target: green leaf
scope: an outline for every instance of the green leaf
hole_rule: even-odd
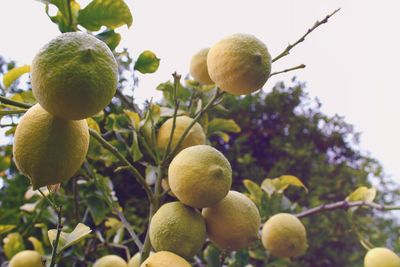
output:
[[[139,160],[143,157],[143,155],[140,149],[138,139],[138,135],[136,131],[133,131],[133,139],[131,147],[132,157],[133,158],[133,162],[135,162]]]
[[[258,206],[260,206],[263,193],[262,189],[254,182],[248,179],[244,179],[243,182],[244,185],[249,192],[249,198]]]
[[[290,175],[284,175],[277,178],[271,179],[267,178],[262,182],[261,187],[268,195],[270,198],[275,192],[278,193],[282,193],[290,186],[302,187],[307,193],[309,191],[308,190],[301,181],[301,180],[294,176]]]
[[[29,73],[30,71],[30,67],[29,65],[25,65],[20,67],[19,67],[11,69],[11,70],[4,74],[3,79],[3,83],[6,88],[10,87],[12,83],[18,79],[21,76],[26,73]]]
[[[105,43],[106,43],[108,47],[112,50],[113,50],[117,47],[121,40],[121,35],[113,30],[107,30],[105,31],[100,33],[96,35],[96,37]]]
[[[165,99],[172,106],[174,102],[173,99],[174,84],[171,81],[167,81],[158,85],[156,89],[162,91]],[[181,101],[188,101],[191,96],[191,92],[186,88],[181,85],[183,84],[179,84],[176,94],[177,98]]]
[[[105,129],[108,131],[113,131],[119,133],[128,132],[132,131],[129,129],[130,121],[126,115],[124,114],[118,114],[112,113],[106,118]]]
[[[95,196],[91,196],[86,198],[86,203],[93,220],[96,225],[100,225],[106,217],[109,211],[109,207],[108,206],[101,198]]]
[[[113,236],[116,234],[119,229],[123,228],[123,223],[117,219],[115,218],[109,217],[111,218],[107,218],[106,222],[105,220],[105,225],[107,229],[105,233],[106,235],[106,239],[108,240]]]
[[[237,133],[241,131],[240,127],[238,125],[234,120],[230,119],[214,118],[216,119],[211,120],[208,125],[208,133],[211,135],[216,132],[226,132]]]
[[[139,127],[140,119],[140,115],[138,113],[125,109],[124,108],[124,113],[129,117],[132,127],[133,125],[135,129],[138,129]]]
[[[66,32],[70,32],[75,30],[73,25],[76,25],[76,21],[80,7],[79,3],[78,3],[74,0],[67,1],[65,0],[48,0],[50,1],[46,1],[46,13],[51,20],[53,22],[58,25],[59,30],[63,33]],[[49,8],[48,4],[52,4],[56,6],[58,8],[58,12],[55,16],[51,16],[49,13]],[[70,3],[70,8],[69,10],[68,3]]]
[[[4,234],[10,231],[11,231],[16,228],[16,225],[0,225],[0,235]]]
[[[85,224],[79,223],[71,233],[69,233],[61,232],[58,245],[57,250],[58,253],[71,246],[79,242],[85,238],[90,234],[92,230],[87,226]],[[48,237],[52,245],[56,238],[57,233],[57,229],[52,229],[48,231]]]
[[[159,105],[151,104],[147,112],[144,120],[140,121],[139,126],[140,131],[141,133],[144,137],[146,142],[151,146],[155,146],[155,141],[157,140],[153,140],[152,134],[155,130],[155,126],[160,118],[160,114],[161,110]]]
[[[207,267],[219,267],[220,265],[220,260],[219,255],[220,257],[220,251],[213,245],[211,244],[207,246],[207,248],[203,251],[204,259],[205,259],[207,263]]]
[[[28,239],[32,244],[34,248],[34,250],[38,252],[39,254],[44,255],[45,255],[45,253],[41,240],[40,242],[37,238],[33,237],[29,237]]]
[[[371,202],[375,199],[376,195],[376,189],[372,187],[373,188],[368,188],[364,186],[361,186],[351,193],[346,199],[348,201],[362,201]]]
[[[25,103],[34,104],[38,103],[37,102],[33,94],[32,90],[27,90],[29,91],[24,91],[20,93],[15,94],[10,98],[13,100]]]
[[[120,0],[92,0],[84,9],[80,10],[77,18],[77,22],[84,27],[90,31],[97,31],[103,26],[113,29],[117,28],[126,24],[129,28],[132,24],[133,20],[132,15],[128,7],[124,1]]]
[[[142,73],[143,74],[156,72],[158,68],[160,63],[160,59],[156,57],[156,56],[152,51],[146,50],[141,53],[138,58],[135,64],[134,69]]]
[[[25,248],[22,237],[19,233],[9,233],[6,238],[3,239],[4,246],[3,247],[4,252],[7,258],[7,259],[11,259],[15,254],[21,251],[25,250]]]

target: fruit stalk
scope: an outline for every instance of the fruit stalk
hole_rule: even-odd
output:
[[[61,215],[62,210],[62,206],[61,206],[57,209],[56,209],[58,217],[57,231],[56,238],[53,242],[53,247],[52,251],[51,262],[49,267],[54,267],[56,264],[57,254],[57,250],[61,233],[62,228],[63,228],[61,220],[62,218],[62,213]]]
[[[30,104],[17,101],[9,99],[9,98],[2,96],[0,96],[0,102],[6,104],[12,105],[12,106],[24,108],[29,108],[33,105],[30,105]]]
[[[281,71],[271,73],[269,77],[273,77],[272,76],[288,72],[299,69],[305,68],[306,66],[305,64],[301,64],[297,66],[291,68],[285,69]]]

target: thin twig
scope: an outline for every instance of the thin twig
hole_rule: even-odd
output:
[[[306,210],[297,214],[294,215],[299,218],[303,218],[312,215],[322,212],[335,210],[338,209],[342,209],[346,210],[353,207],[368,207],[374,209],[380,210],[381,211],[400,210],[400,206],[390,205],[384,205],[372,202],[361,201],[357,201],[351,202],[344,200],[345,201],[334,202],[336,203],[325,204]]]
[[[96,139],[104,148],[108,150],[118,158],[128,169],[134,176],[136,179],[142,186],[145,191],[150,202],[152,202],[153,196],[153,194],[151,190],[147,184],[145,179],[139,171],[121,154],[116,147],[115,147],[106,140],[98,133],[95,130],[89,129],[90,135]]]
[[[67,0],[68,14],[68,19],[69,25],[72,29],[73,27],[72,15],[71,4],[71,0]]]
[[[132,238],[139,250],[142,251],[143,249],[143,245],[140,240],[139,238],[134,231],[132,226],[129,223],[120,209],[116,208],[117,209],[114,209],[125,228],[128,232]]]
[[[53,242],[52,254],[51,258],[51,262],[49,267],[54,267],[56,264],[57,254],[57,250],[61,233],[63,227],[61,222],[62,216],[61,211],[62,213],[62,208],[61,206],[56,210],[57,212],[58,218],[57,231],[56,238]]]
[[[26,109],[12,109],[10,110],[2,110],[0,111],[0,115],[6,115],[21,114],[26,112],[28,110]]]
[[[0,96],[0,101],[1,103],[10,105],[23,108],[29,108],[33,105],[30,104],[17,101],[9,99],[9,98],[2,96]]]
[[[299,69],[305,68],[307,66],[303,64],[300,65],[296,66],[291,68],[285,69],[281,71],[271,73],[269,77],[273,77],[272,76],[288,72]]]
[[[307,36],[317,28],[323,24],[327,23],[330,17],[331,17],[335,14],[340,10],[340,9],[341,8],[337,9],[333,12],[325,17],[323,20],[315,22],[315,24],[309,29],[308,29],[306,33],[298,39],[295,43],[291,44],[288,45],[283,52],[282,52],[271,61],[274,62],[285,56],[289,55],[291,48],[292,50],[295,46],[304,41]]]

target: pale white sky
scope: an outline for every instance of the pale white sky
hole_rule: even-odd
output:
[[[361,147],[382,162],[387,173],[393,175],[393,179],[400,181],[400,163],[398,157],[400,147],[399,102],[400,92],[397,78],[400,59],[400,37],[399,33],[400,19],[400,1],[349,0],[303,0],[282,0],[278,1],[260,0],[233,1],[229,0],[204,0],[200,1],[178,0],[161,1],[149,0],[126,0],[134,16],[134,24],[129,30],[125,27],[118,30],[124,36],[119,48],[127,47],[132,54],[137,56],[141,51],[149,49],[155,52],[161,60],[159,71],[154,74],[140,77],[140,86],[136,93],[139,104],[148,98],[159,96],[159,92],[154,89],[157,84],[170,79],[170,74],[175,71],[185,75],[188,71],[191,55],[201,48],[210,46],[216,41],[232,33],[250,33],[255,35],[266,43],[272,55],[276,55],[290,42],[294,41],[317,20],[339,7],[343,9],[329,23],[321,27],[303,43],[292,51],[292,54],[274,65],[274,71],[304,63],[308,68],[293,73],[282,75],[269,81],[265,87],[267,91],[279,80],[288,80],[295,74],[299,80],[307,82],[307,89],[312,97],[318,97],[323,104],[323,111],[329,115],[338,114],[345,116],[346,121],[354,125],[356,130],[362,132]],[[44,12],[44,5],[34,0],[15,0],[11,1],[0,1],[0,23],[2,30],[0,45],[0,55],[16,60],[21,64],[29,64],[38,49],[59,33],[57,28],[47,17]],[[80,0],[82,6],[89,1]]]

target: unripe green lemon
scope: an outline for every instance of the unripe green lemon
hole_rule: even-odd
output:
[[[106,44],[93,36],[82,32],[69,32],[61,35],[52,40],[41,49],[35,57],[32,63],[31,74],[31,79],[33,94],[42,107],[50,113],[56,116],[67,119],[76,120],[87,118],[101,111],[104,107],[108,105],[116,91],[118,79],[118,65],[111,51]]]
[[[206,235],[206,228],[204,220],[200,213],[196,210],[177,201],[165,204],[156,212],[151,220],[149,231],[150,240],[153,248],[157,251],[169,251],[177,254],[185,258],[192,258],[202,247],[205,241]]]
[[[224,198],[229,191],[232,183],[232,172],[230,164],[223,154],[211,146],[205,145],[197,145],[185,149],[175,156],[170,164],[168,172],[168,179],[171,190],[181,202],[189,206],[197,208],[202,208],[212,206]]]
[[[392,251],[386,248],[381,247],[379,248],[374,248],[368,251],[364,259],[364,267],[400,267],[400,258]]]
[[[252,242],[258,239],[258,232],[261,222],[259,211],[255,204],[245,195],[236,191],[230,191],[223,200],[212,206],[202,210],[202,214],[206,221],[207,233],[211,241],[217,245],[220,249],[235,250],[240,250],[248,246]]]
[[[254,36],[247,34],[234,34],[229,36],[213,45],[208,53],[207,60],[208,71],[211,78],[219,88],[234,95],[242,95],[249,94],[263,87],[268,79],[271,72],[271,57],[265,44]]]
[[[180,147],[179,151],[183,149],[191,146],[205,144],[206,140],[205,134],[201,125],[197,121],[189,131],[187,135],[183,141]],[[162,124],[158,132],[157,139],[157,143],[158,147],[162,153],[165,153],[169,140],[173,124],[173,118],[170,118]],[[188,126],[192,123],[193,119],[187,116],[180,116],[176,118],[175,127],[170,149],[171,152],[175,147]]]
[[[67,120],[55,117],[47,112],[37,103],[27,111],[22,117],[16,129],[14,138],[13,151],[15,162],[19,170],[31,180],[34,190],[44,186],[56,184],[63,182],[72,177],[80,167],[85,159],[89,143],[89,135],[88,126],[86,120],[74,121]]]
[[[204,85],[214,84],[209,75],[207,67],[207,57],[209,50],[209,48],[204,48],[199,51],[194,55],[193,56],[190,63],[190,75],[197,81]]]
[[[97,260],[94,264],[93,267],[128,267],[128,266],[125,260],[120,257],[116,255],[106,255]]]
[[[14,255],[9,263],[8,267],[45,267],[41,256],[38,252],[30,250],[24,250]]]
[[[155,253],[145,260],[140,266],[141,267],[191,267],[191,265],[183,258],[173,253],[166,251],[161,251]]]
[[[265,248],[273,255],[279,257],[286,258],[295,257],[304,254],[308,247],[305,227],[297,217],[293,215],[285,213],[281,213],[273,216],[264,224],[262,231],[262,242]]]

